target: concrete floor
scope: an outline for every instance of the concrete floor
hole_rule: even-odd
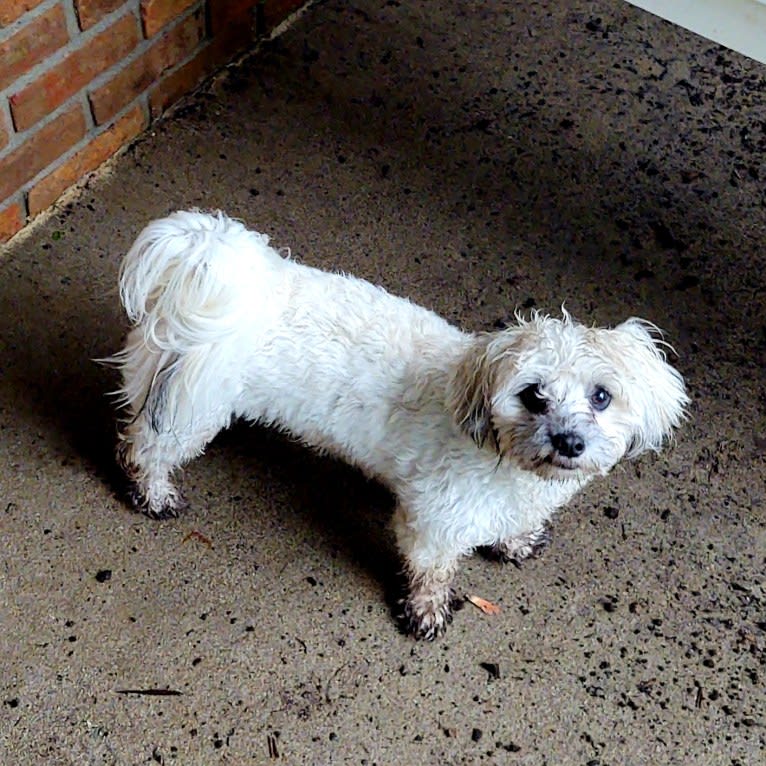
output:
[[[762,763],[766,744],[766,550],[765,469],[766,68],[619,2],[494,2],[330,0],[319,3],[278,39],[189,100],[45,222],[7,247],[0,264],[1,583],[0,763],[7,764],[522,764],[532,766],[746,765]],[[517,569],[471,559],[460,574],[459,589],[498,602],[503,612],[491,618],[466,605],[443,640],[422,645],[398,633],[390,615],[389,588],[397,563],[388,525],[392,498],[353,471],[257,428],[235,427],[186,470],[183,480],[194,509],[178,522],[157,523],[131,513],[118,497],[112,460],[113,416],[105,393],[116,384],[112,373],[90,362],[119,348],[125,328],[114,289],[120,256],[148,219],[191,205],[225,208],[311,264],[353,272],[429,306],[470,329],[490,328],[518,307],[567,308],[585,322],[612,323],[637,313],[666,328],[693,397],[691,419],[665,454],[624,466],[589,488],[558,519],[548,554]]]

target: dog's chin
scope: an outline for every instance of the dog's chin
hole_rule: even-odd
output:
[[[533,472],[542,478],[549,481],[563,481],[582,480],[595,473],[584,462],[552,454],[532,457],[526,456],[522,457],[514,456],[510,458],[523,469]]]
[[[549,480],[559,480],[564,481],[583,478],[586,474],[582,466],[575,461],[565,458],[557,457],[549,455],[538,464],[537,471],[540,475]]]

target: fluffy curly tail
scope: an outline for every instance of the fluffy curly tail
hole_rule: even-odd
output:
[[[283,260],[268,244],[268,236],[247,230],[243,224],[218,212],[211,214],[194,211],[179,211],[165,218],[153,221],[141,232],[122,263],[119,280],[120,297],[128,317],[134,325],[141,325],[145,340],[160,349],[212,342],[236,329],[274,269],[283,267]]]
[[[123,384],[114,394],[119,405],[128,409],[128,421],[147,410],[156,430],[180,427],[213,410],[216,399],[226,398],[222,387],[237,388],[237,355],[242,352],[237,338],[250,332],[268,310],[268,297],[276,290],[286,261],[268,245],[268,236],[247,230],[244,225],[218,212],[180,211],[151,223],[142,231],[124,259],[120,270],[119,289],[123,306],[133,326],[122,351],[102,361],[120,368]]]

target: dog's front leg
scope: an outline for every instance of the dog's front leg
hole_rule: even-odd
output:
[[[394,529],[399,550],[404,560],[407,583],[407,593],[401,603],[403,608],[400,617],[403,629],[417,639],[432,640],[442,633],[452,620],[452,615],[459,603],[452,584],[463,551],[449,546],[446,534],[435,534],[433,528],[417,524],[418,515],[410,512],[400,503],[394,516]]]

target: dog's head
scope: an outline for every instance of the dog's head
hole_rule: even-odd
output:
[[[657,451],[683,419],[688,400],[681,375],[667,362],[660,332],[648,322],[633,318],[612,329],[590,328],[576,323],[565,312],[562,320],[534,313],[529,320],[519,318],[517,326],[499,332],[478,335],[463,357],[449,386],[448,405],[458,425],[481,447],[491,447],[502,457],[552,480],[607,473],[622,457],[632,457],[648,450]]]

